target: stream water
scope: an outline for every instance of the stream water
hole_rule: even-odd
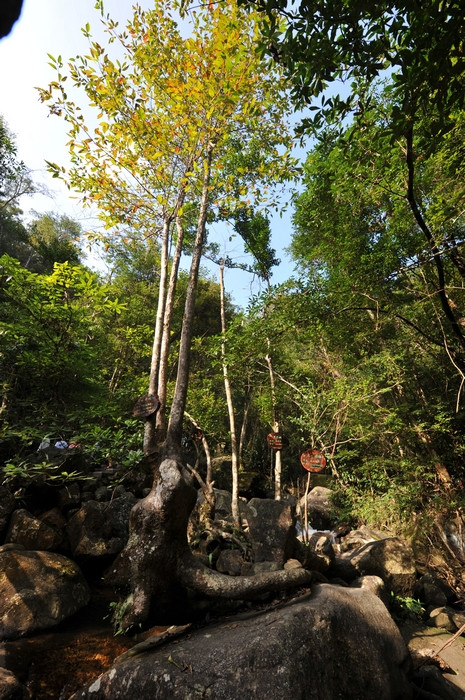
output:
[[[111,665],[114,658],[135,644],[137,640],[114,635],[109,619],[104,619],[108,614],[108,607],[94,602],[58,628],[26,638],[0,643],[0,665],[10,669],[28,689],[30,700],[67,700],[72,693],[103,672]]]

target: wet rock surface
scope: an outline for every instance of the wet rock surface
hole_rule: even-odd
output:
[[[382,602],[368,591],[321,584],[314,592],[265,612],[236,616],[224,622],[200,629],[149,653],[143,653],[115,666],[72,696],[72,700],[125,700],[129,697],[179,699],[202,697],[280,700],[303,697],[309,700],[333,700],[340,697],[370,700],[374,698],[408,700],[411,696],[411,688],[407,675],[410,665],[410,657],[397,628]]]

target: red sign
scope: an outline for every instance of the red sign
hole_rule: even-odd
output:
[[[318,450],[314,449],[310,449],[301,454],[301,463],[304,468],[305,469],[310,472],[320,472],[325,468],[326,464],[326,459],[323,453]]]

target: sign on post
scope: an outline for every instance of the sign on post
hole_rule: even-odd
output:
[[[307,449],[301,456],[301,463],[304,468],[309,472],[314,473],[322,471],[325,467],[327,462],[326,458],[322,452],[316,449]]]

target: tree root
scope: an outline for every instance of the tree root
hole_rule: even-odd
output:
[[[178,581],[185,587],[209,597],[242,600],[252,599],[264,593],[277,591],[302,586],[308,586],[312,580],[312,572],[302,568],[261,573],[251,576],[228,576],[209,569],[203,564],[189,550],[178,560],[177,575]]]

